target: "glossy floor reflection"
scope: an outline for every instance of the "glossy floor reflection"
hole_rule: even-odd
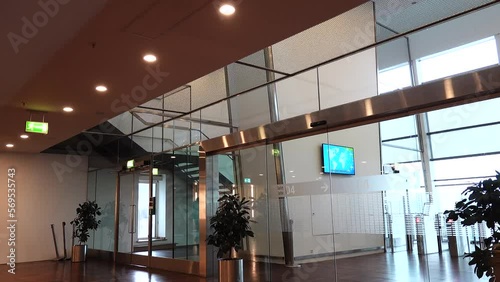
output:
[[[16,265],[16,274],[11,274],[7,272],[8,268],[6,265],[0,265],[0,281],[5,282],[14,282],[18,281],[29,282],[61,282],[65,281],[86,282],[111,282],[119,281],[142,282],[154,282],[167,281],[192,282],[205,281],[205,279],[199,279],[198,277],[158,270],[147,271],[147,269],[130,266],[115,265],[101,261],[89,260],[85,263],[72,263],[69,261],[62,262],[52,261],[48,261],[28,263],[21,263]]]
[[[402,252],[394,254],[379,254],[304,264],[299,268],[288,268],[282,265],[256,262],[245,262],[245,282],[264,281],[294,281],[347,281],[351,282],[380,281],[403,281],[462,282],[489,281],[485,278],[479,280],[473,273],[473,268],[467,265],[468,261],[461,258],[451,258],[448,253],[422,256]],[[57,262],[51,261],[17,264],[15,275],[9,274],[7,265],[0,265],[0,281],[49,282],[68,281],[87,282],[120,281],[149,282],[166,281],[193,282],[216,281],[216,279],[210,279],[206,280],[199,277],[157,270],[146,271],[147,269],[130,266],[114,266],[110,263],[99,261],[90,260],[85,263]]]
[[[468,265],[468,260],[461,258],[451,258],[448,253],[423,256],[401,252],[393,254],[386,253],[362,256],[304,264],[297,268],[289,268],[282,265],[274,265],[270,266],[263,263],[248,262],[245,266],[245,281],[280,281],[340,281],[356,282],[393,281],[410,282],[417,281],[462,282],[489,281],[485,278],[479,280],[473,272],[473,267]]]
[[[173,258],[189,260],[198,261],[199,259],[199,250],[198,246],[192,246],[186,247],[182,246],[184,247],[177,247],[167,250],[153,250],[152,252],[152,256],[154,257]],[[134,254],[147,256],[149,252],[145,251],[142,251],[138,252],[134,252]]]

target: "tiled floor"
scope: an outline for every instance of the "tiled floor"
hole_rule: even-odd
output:
[[[314,263],[303,264],[301,268],[288,268],[282,265],[247,262],[245,266],[245,281],[284,281],[288,282],[311,281],[350,281],[354,282],[377,281],[433,281],[465,282],[482,281],[488,281],[484,278],[479,281],[472,271],[472,267],[467,265],[467,260],[460,258],[451,258],[446,252],[442,255],[434,254],[423,257],[404,252],[393,254],[378,254]],[[108,262],[90,260],[85,263],[58,262],[52,261],[29,263],[21,263],[16,266],[16,275],[8,274],[6,265],[0,265],[0,282],[18,281],[31,282],[46,282],[69,281],[88,282],[132,281],[143,282],[172,281],[187,282],[210,281],[198,277],[156,270],[147,271],[147,269],[125,266],[114,266]]]

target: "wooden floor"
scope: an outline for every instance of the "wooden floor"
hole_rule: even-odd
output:
[[[402,252],[394,254],[379,254],[314,263],[303,264],[301,268],[288,268],[281,265],[250,262],[245,265],[245,281],[294,281],[357,281],[361,282],[392,281],[440,281],[461,282],[488,281],[484,278],[480,280],[472,273],[472,267],[467,265],[467,260],[460,258],[452,258],[446,253],[442,255],[433,254],[423,257]],[[13,281],[46,282],[71,281],[86,282],[134,281],[141,282],[172,281],[186,282],[211,281],[215,279],[202,279],[198,277],[156,270],[147,271],[146,269],[129,266],[114,266],[107,262],[90,260],[85,263],[57,262],[51,261],[17,264],[15,275],[9,274],[7,265],[0,265],[0,282],[7,282]]]
[[[184,246],[180,247],[176,247],[171,249],[165,250],[153,250],[152,253],[152,257],[174,258],[178,259],[191,260],[195,261],[199,260],[199,250],[198,246],[189,246],[187,247]],[[148,255],[148,251],[136,251],[138,252],[134,252],[134,254],[139,255],[147,256]]]
[[[11,274],[7,272],[8,269],[6,265],[0,265],[0,282],[14,282],[18,281],[29,282],[60,282],[64,281],[87,282],[107,282],[124,281],[145,282],[174,281],[184,282],[207,281],[204,279],[201,280],[197,277],[181,274],[155,270],[149,271],[145,269],[131,266],[114,265],[106,262],[89,260],[85,263],[72,263],[69,261],[64,262],[48,261],[28,263],[21,263],[16,265],[16,274]]]

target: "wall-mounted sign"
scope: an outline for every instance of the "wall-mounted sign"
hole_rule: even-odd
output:
[[[48,123],[44,122],[26,121],[25,133],[26,132],[31,133],[48,134]]]
[[[244,178],[244,183],[249,184],[251,183],[251,178]]]

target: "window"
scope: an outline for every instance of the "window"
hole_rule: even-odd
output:
[[[138,220],[137,237],[138,240],[143,239],[148,239],[148,227],[149,205],[149,183],[141,183],[140,181],[138,189],[138,201],[137,216]],[[153,220],[153,229],[152,234],[153,238],[157,237],[156,228],[156,220]],[[153,197],[156,197],[157,182],[153,182]]]
[[[495,37],[493,36],[467,44],[422,58],[417,60],[417,66],[419,82],[423,83],[434,80],[477,69],[496,64],[499,62],[496,41]]]
[[[399,65],[385,69],[379,71],[378,76],[378,90],[379,94],[381,94],[389,92],[406,87],[408,87],[412,85],[411,73],[409,63],[405,63],[400,65]]]
[[[500,99],[494,99],[437,110],[427,113],[427,118],[432,155],[433,179],[436,186],[435,191],[441,210],[453,208],[455,202],[462,198],[461,191],[470,184],[478,181],[489,174],[493,174],[498,163],[500,148],[495,140],[499,138],[497,133],[500,128],[500,113],[496,110],[500,105]],[[483,39],[416,60],[416,64],[419,82],[422,83],[494,65],[499,63],[498,52],[495,36]]]
[[[500,115],[497,110],[500,105],[500,99],[491,100],[462,105],[430,112],[427,115],[431,140],[432,154],[433,158],[442,158],[474,155],[480,153],[491,153],[500,151],[493,137],[486,139],[477,137],[486,134],[492,136],[500,126],[494,124],[499,121]],[[499,62],[496,40],[493,36],[448,50],[417,60],[417,66],[420,82],[425,82],[496,64]],[[480,126],[485,124],[490,124],[490,126]]]

